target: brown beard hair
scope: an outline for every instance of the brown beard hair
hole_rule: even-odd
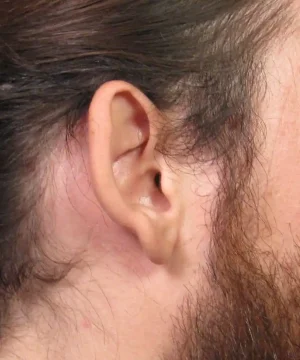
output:
[[[176,337],[176,355],[172,359],[198,360],[227,359],[259,359],[269,360],[274,359],[283,360],[300,358],[299,315],[299,300],[300,296],[299,283],[299,277],[295,276],[291,269],[293,264],[299,267],[299,261],[293,259],[286,268],[274,261],[269,273],[263,272],[259,264],[241,262],[238,254],[229,258],[226,266],[223,260],[223,274],[219,270],[217,277],[211,275],[213,292],[205,298],[198,293],[196,301],[189,299],[184,306],[184,316],[176,325],[176,330],[180,337]],[[280,272],[281,282],[285,281],[287,284],[284,295],[276,281]]]
[[[279,258],[271,248],[265,252],[262,248],[263,237],[268,226],[267,218],[263,214],[257,190],[259,185],[254,182],[254,165],[259,153],[259,133],[262,128],[260,121],[252,121],[252,136],[240,130],[228,137],[229,133],[224,132],[223,142],[227,139],[234,142],[232,149],[225,155],[219,168],[221,184],[215,205],[215,211],[211,214],[213,221],[210,252],[206,274],[210,291],[205,290],[199,285],[198,291],[191,291],[182,307],[181,318],[175,321],[173,337],[176,351],[167,359],[190,360],[216,360],[220,359],[237,360],[289,360],[300,359],[300,270],[300,250],[295,236],[294,244],[295,252]]]

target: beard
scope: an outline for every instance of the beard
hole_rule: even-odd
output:
[[[214,216],[210,252],[205,273],[208,287],[203,289],[203,272],[197,289],[190,292],[181,309],[181,317],[174,322],[174,350],[171,356],[166,356],[165,360],[216,360],[220,359],[231,360],[277,360],[300,359],[300,248],[294,239],[294,253],[288,254],[284,246],[278,255],[272,249],[272,244],[266,249],[263,234],[267,223],[258,207],[254,195],[253,186],[243,184],[233,198],[230,188],[233,183],[229,178],[222,190],[224,195],[219,197]]]
[[[181,318],[175,321],[173,337],[175,341],[176,350],[172,356],[166,359],[179,360],[216,360],[220,359],[237,360],[277,360],[300,359],[300,277],[297,271],[300,267],[299,254],[291,256],[280,262],[273,253],[266,253],[258,249],[246,250],[234,248],[224,250],[220,245],[218,256],[214,256],[210,263],[206,274],[209,285],[209,291],[199,288],[196,296],[189,295],[181,309]]]
[[[182,316],[175,324],[174,336],[176,349],[172,357],[167,358],[179,360],[215,360],[219,359],[254,360],[277,360],[300,359],[300,282],[299,275],[295,276],[294,265],[299,268],[300,264],[295,258],[284,264],[280,264],[274,260],[272,265],[266,273],[256,261],[241,265],[237,259],[232,256],[223,270],[216,273],[211,265],[210,270],[210,294],[203,296],[199,290],[197,296],[188,298],[182,308]]]

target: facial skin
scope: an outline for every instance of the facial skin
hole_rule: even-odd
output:
[[[3,359],[91,359],[149,360],[163,358],[170,359],[296,359],[299,352],[299,308],[300,288],[298,243],[300,206],[300,128],[298,116],[300,112],[300,89],[299,84],[300,49],[297,34],[293,33],[288,39],[279,39],[268,53],[265,70],[267,91],[257,110],[266,128],[266,139],[253,167],[251,183],[244,186],[255,190],[256,208],[245,207],[243,215],[244,222],[255,219],[259,224],[259,236],[249,225],[247,237],[237,226],[240,242],[232,244],[226,231],[222,242],[217,242],[212,225],[212,215],[220,181],[215,164],[195,165],[192,161],[168,160],[155,149],[161,116],[146,97],[130,85],[120,82],[112,82],[105,85],[94,95],[89,111],[75,140],[70,142],[68,151],[64,151],[64,143],[59,144],[49,160],[53,168],[51,178],[47,183],[44,205],[44,250],[60,263],[77,259],[77,264],[59,284],[50,286],[39,303],[32,303],[25,315],[21,310],[15,315],[16,331],[3,353]],[[161,174],[160,190],[155,187],[154,179],[157,172]]]

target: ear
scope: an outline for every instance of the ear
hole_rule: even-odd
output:
[[[88,116],[90,161],[92,181],[95,193],[100,205],[113,220],[134,234],[148,257],[152,261],[161,265],[169,261],[179,237],[181,204],[179,194],[179,182],[177,176],[164,160],[163,156],[156,151],[158,129],[158,125],[162,120],[159,112],[146,96],[133,86],[125,82],[119,81],[113,81],[102,85],[95,94],[90,105]]]

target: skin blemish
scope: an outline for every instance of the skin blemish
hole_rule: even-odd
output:
[[[83,318],[81,322],[81,327],[84,329],[90,329],[92,328],[92,324],[90,320],[87,318]]]

